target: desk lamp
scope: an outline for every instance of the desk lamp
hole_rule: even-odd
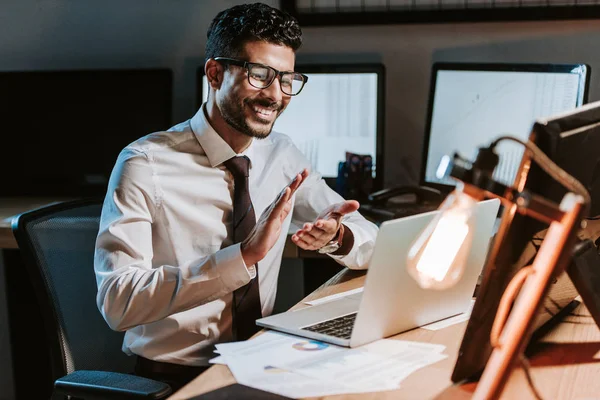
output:
[[[520,213],[549,224],[549,228],[533,262],[519,270],[507,287],[502,296],[490,335],[493,350],[477,386],[473,399],[495,399],[499,397],[513,366],[518,362],[524,362],[523,353],[532,332],[535,317],[542,305],[552,279],[560,274],[569,264],[583,218],[587,213],[591,198],[584,186],[554,163],[533,142],[525,142],[510,136],[503,136],[494,141],[489,147],[480,148],[475,162],[471,163],[456,153],[452,158],[447,156],[443,158],[437,171],[438,179],[449,177],[457,181],[456,190],[440,205],[440,213],[418,237],[408,251],[407,270],[422,288],[442,290],[456,283],[461,277],[469,250],[473,223],[473,205],[477,201],[489,198],[499,198],[505,208],[504,215]],[[569,190],[559,205],[526,189],[520,190],[493,180],[492,175],[500,159],[493,149],[502,140],[510,140],[522,144],[545,172]]]

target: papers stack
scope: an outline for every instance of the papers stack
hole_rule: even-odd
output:
[[[441,345],[387,339],[383,339],[358,348],[351,349],[272,331],[268,331],[255,338],[247,341],[217,344],[217,352],[221,355],[210,362],[226,364],[239,383],[292,398],[315,397],[337,394],[384,391],[398,389],[402,380],[418,369],[448,357],[442,353],[445,347]]]

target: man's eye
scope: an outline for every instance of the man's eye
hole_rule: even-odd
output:
[[[292,85],[292,79],[288,77],[282,77],[281,81],[281,85],[285,87],[291,87]]]
[[[250,74],[250,77],[254,79],[260,80],[262,81],[267,80],[268,76],[268,71],[264,70],[252,70]]]

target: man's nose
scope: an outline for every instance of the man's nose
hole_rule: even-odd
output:
[[[277,76],[269,87],[262,89],[263,94],[267,97],[274,102],[280,103],[282,100],[284,94],[281,90],[281,84],[278,76]]]

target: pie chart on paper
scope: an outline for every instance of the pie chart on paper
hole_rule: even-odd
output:
[[[318,351],[326,349],[329,345],[318,341],[312,340],[308,340],[310,341],[304,341],[298,342],[292,345],[293,348],[297,350],[304,351]]]

